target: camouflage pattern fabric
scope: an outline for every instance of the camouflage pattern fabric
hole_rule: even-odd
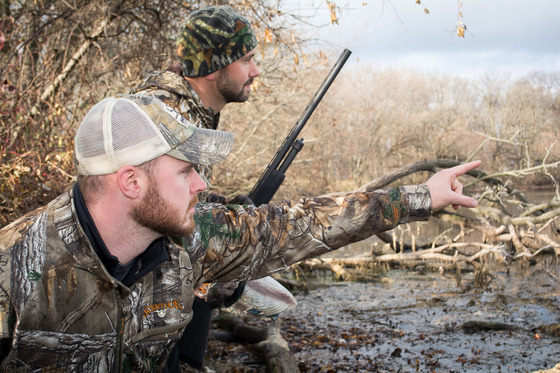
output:
[[[0,316],[2,321],[0,336],[12,340],[11,350],[0,366],[0,371],[19,372],[37,371],[40,367],[45,371],[117,372],[126,371],[152,372],[161,370],[167,359],[167,352],[180,337],[180,332],[192,317],[191,310],[184,304],[191,304],[193,297],[192,290],[175,284],[192,281],[188,255],[174,245],[169,247],[168,254],[173,261],[165,263],[128,288],[108,275],[78,223],[73,206],[72,193],[68,192],[57,198],[46,207],[37,210],[18,220],[0,231]]]
[[[178,112],[189,121],[202,128],[217,129],[220,117],[219,113],[214,115],[212,108],[205,107],[196,92],[190,85],[186,79],[170,71],[150,73],[139,86],[131,90],[130,93],[142,94],[155,96]],[[195,168],[204,181],[207,183],[208,187],[205,191],[199,194],[200,201],[207,201],[209,193],[213,168],[212,166],[196,165]],[[194,246],[189,238],[175,238],[175,241],[186,249],[192,249]],[[204,299],[200,289],[194,294]]]
[[[80,226],[73,205],[72,190],[60,196],[47,206],[34,211],[0,231],[0,335],[3,347],[12,344],[9,353],[0,366],[1,371],[33,371],[41,368],[45,371],[118,372],[154,372],[162,369],[173,346],[192,317],[193,289],[206,282],[242,281],[267,276],[306,258],[314,257],[410,221],[429,219],[431,201],[427,186],[421,185],[396,188],[372,192],[306,198],[296,202],[258,207],[201,203],[196,206],[195,220],[197,227],[191,238],[195,248],[187,251],[167,240],[168,260],[128,288],[107,274]]]
[[[154,96],[158,98],[166,104],[171,107],[192,123],[199,127],[211,129],[217,129],[220,117],[219,113],[215,114],[212,109],[204,106],[196,92],[194,90],[184,78],[170,71],[160,71],[149,74],[139,86],[131,90],[129,93],[134,94],[142,94]],[[212,166],[197,165],[197,170],[205,182],[210,186],[210,182],[212,175]],[[208,190],[198,197],[202,201],[206,200]]]
[[[228,6],[212,7],[204,8],[195,12],[181,25],[181,29],[176,39],[177,54],[182,64],[184,74],[188,77],[205,76],[222,68],[237,60],[256,47],[258,43],[253,31],[248,21]]]

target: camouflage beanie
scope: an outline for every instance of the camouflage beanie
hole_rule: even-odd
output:
[[[251,27],[247,20],[228,6],[213,6],[204,8],[192,13],[182,25],[176,41],[177,49],[177,54],[181,62],[185,76],[190,77],[205,76],[234,62],[256,47],[257,40]]]

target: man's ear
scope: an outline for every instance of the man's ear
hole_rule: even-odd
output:
[[[127,198],[131,199],[135,199],[139,198],[141,192],[146,183],[143,181],[146,177],[145,173],[141,170],[136,167],[132,166],[122,166],[117,172],[117,182],[120,190],[123,195]]]

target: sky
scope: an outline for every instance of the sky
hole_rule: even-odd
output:
[[[352,51],[350,62],[357,64],[368,64],[381,68],[393,67],[411,69],[431,73],[442,73],[467,77],[474,77],[486,74],[500,74],[516,78],[535,71],[553,72],[560,73],[560,31],[558,25],[560,18],[560,0],[448,0],[422,0],[422,5],[417,4],[415,0],[336,0],[336,4],[346,9],[338,13],[338,25],[330,25],[330,17],[325,0],[299,0],[292,6],[303,13],[313,14],[311,22],[317,25],[328,25],[317,29],[315,37],[328,41],[341,52],[345,47]],[[464,38],[458,37],[455,28],[460,20],[467,27]],[[321,7],[320,12],[310,12],[317,7]],[[429,14],[424,13],[424,7],[429,10]]]

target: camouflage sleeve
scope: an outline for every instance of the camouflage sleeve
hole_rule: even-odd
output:
[[[39,280],[46,251],[47,212],[47,206],[43,206],[18,219],[0,230],[0,364],[11,349],[13,333],[18,321],[19,316],[23,313],[26,304]]]
[[[304,259],[317,256],[408,222],[429,219],[431,200],[427,186],[421,185],[386,189],[373,192],[326,196],[302,199],[295,203],[285,202],[279,205],[264,205],[257,208],[253,206],[221,206],[214,204],[198,204],[195,219],[198,228],[197,235],[205,252],[196,258],[201,268],[205,282],[237,281],[266,276]]]

